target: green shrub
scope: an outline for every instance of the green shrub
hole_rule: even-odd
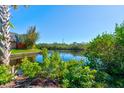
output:
[[[49,57],[48,58],[48,53],[47,49],[43,49],[42,54],[43,52],[43,54],[42,73],[45,77],[52,79],[52,80],[57,79],[62,86],[63,87],[74,87],[72,88],[77,87],[92,87],[94,85],[95,81],[95,76],[96,70],[89,70],[91,69],[87,66],[84,66],[83,62],[82,61],[72,60],[68,61],[70,62],[64,62],[62,61],[58,52],[53,52],[51,56]]]
[[[114,82],[117,88],[124,88],[124,79],[120,78],[122,79],[117,80]]]
[[[90,63],[90,67],[100,70],[102,69],[103,70],[108,73],[112,75],[121,74],[123,74],[124,72],[124,55],[123,57],[124,53],[124,21],[121,25],[116,24],[114,33],[110,34],[106,33],[104,33],[100,35],[99,35],[90,42],[89,43],[87,47],[86,52],[85,54],[88,59],[89,59]],[[100,63],[101,61],[102,65],[97,63]]]
[[[111,86],[115,88],[115,87],[118,88],[124,88],[124,77],[122,76],[121,76],[117,75],[119,76],[114,76],[114,78],[111,84]]]
[[[107,73],[103,71],[97,71],[96,76],[96,80],[97,82],[101,82],[105,83],[111,81],[112,81],[112,77]]]
[[[10,71],[11,71],[10,67],[3,65],[1,65],[0,68],[0,84],[4,84],[10,82],[11,81],[13,76]]]
[[[108,84],[102,82],[98,82],[94,84],[96,85],[93,87],[98,88],[107,88],[108,86]]]
[[[86,87],[84,88],[88,87],[92,87],[95,82],[95,76],[96,70],[90,70],[90,68],[86,66],[81,65],[84,63],[76,61],[73,60],[68,62],[62,63],[64,64],[63,75],[63,79],[61,79],[62,81],[61,80],[62,87],[70,87],[74,88],[76,87],[80,88],[81,87]]]
[[[43,63],[41,63],[42,71],[42,75],[43,73],[44,77],[46,77],[50,74],[49,73],[50,68],[49,70],[50,60],[48,56],[48,50],[45,48],[43,48],[42,51],[43,59]]]
[[[43,61],[47,56],[48,58],[48,50],[45,48],[42,49]]]
[[[87,57],[90,62],[90,67],[100,70],[101,69],[105,69],[110,70],[108,69],[109,65],[107,64],[110,64],[113,59],[112,55],[113,56],[114,37],[112,34],[103,33],[102,35],[99,35],[91,41],[88,45],[86,52],[85,51],[85,56]]]
[[[69,80],[67,79],[63,79],[62,82],[62,87],[66,88],[70,86]]]
[[[44,48],[42,52],[43,54],[43,61],[42,66],[43,70],[42,68],[42,74],[48,78],[53,79],[59,78],[61,74],[60,75],[61,67],[61,59],[59,55],[59,53],[55,52],[54,51],[50,57],[48,57],[48,50]]]
[[[29,77],[32,78],[39,74],[41,70],[41,68],[37,62],[30,62],[27,58],[26,56],[22,61],[22,63],[20,69],[22,69],[24,75]]]
[[[43,68],[42,66],[43,70],[46,70],[47,68],[47,71],[50,64],[50,60],[48,56],[48,50],[45,48],[44,47],[42,51],[43,59]]]
[[[50,77],[53,78],[60,78],[61,74],[62,67],[61,64],[62,66],[62,61],[58,52],[53,52],[50,58]]]

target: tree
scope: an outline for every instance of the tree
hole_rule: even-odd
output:
[[[26,43],[28,48],[32,48],[35,43],[38,39],[39,36],[37,35],[39,35],[37,31],[36,33],[36,26],[32,26],[28,29],[27,33],[26,38],[27,36]]]
[[[101,67],[105,69],[109,67],[108,66],[112,63],[113,57],[114,42],[114,36],[111,34],[104,33],[101,35],[99,35],[89,43],[85,54],[88,58],[90,61],[90,66],[94,68],[98,68],[97,69],[101,68]]]
[[[2,56],[0,58],[5,65],[9,65],[10,61],[10,54],[11,56],[10,47],[10,43],[11,45],[10,40],[10,31],[9,33],[10,27],[14,27],[13,26],[10,22],[10,11],[9,11],[11,6],[3,5],[0,5],[0,33],[3,37],[3,38],[0,42],[0,51],[2,52]],[[13,8],[16,9],[17,9],[18,6],[16,5],[12,5]]]
[[[119,25],[117,24],[116,23],[115,31],[114,36],[115,34],[115,45],[113,55],[114,53],[113,60],[114,65],[115,63],[116,69],[113,69],[113,72],[116,73],[123,74],[124,72],[124,23],[123,23]]]
[[[11,55],[10,50],[10,36],[9,32],[10,28],[10,24],[9,19],[10,19],[9,6],[3,5],[1,5],[0,8],[0,19],[1,25],[2,25],[0,29],[0,33],[1,33],[4,39],[2,39],[0,43],[0,47],[2,54],[1,58],[0,58],[4,64],[9,65],[10,59],[10,53]]]
[[[90,66],[92,66],[94,68],[98,68],[98,65],[100,69],[102,66],[102,70],[104,67],[104,71],[105,71],[110,74],[112,75],[116,74],[120,75],[124,73],[124,23],[123,23],[119,25],[117,24],[116,23],[115,32],[112,34],[106,34],[108,33],[100,35],[99,35],[94,39],[90,42],[87,48],[87,50],[85,54],[88,58],[90,61]],[[100,64],[101,62],[102,64],[102,65]]]

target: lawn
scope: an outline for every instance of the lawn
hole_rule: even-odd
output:
[[[11,52],[12,54],[21,53],[25,53],[32,52],[30,53],[35,52],[33,53],[37,52],[40,52],[42,50],[36,49],[12,49]]]

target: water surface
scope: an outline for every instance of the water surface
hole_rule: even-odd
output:
[[[49,50],[48,55],[49,53],[49,57],[51,55],[53,51],[59,52],[61,60],[65,61],[66,62],[70,60],[79,60],[77,61],[82,60],[86,63],[88,62],[86,57],[84,57],[81,51],[67,50]],[[36,61],[34,62],[39,62],[39,63],[43,62],[43,58],[42,54],[33,54],[31,55],[27,55],[28,58],[31,59],[32,62]],[[21,63],[22,61],[22,59],[26,56],[22,56],[19,58],[14,57],[13,61],[12,59],[11,61],[11,65],[16,65]]]
[[[58,53],[59,51],[60,57],[63,61],[75,60],[79,60],[77,61],[81,60],[85,60],[86,62],[86,57],[84,57],[81,51],[77,51],[67,50],[56,50]],[[43,58],[42,54],[38,54],[38,56],[37,54],[35,60],[38,62],[43,62]],[[50,50],[49,52],[49,56],[52,54],[53,50]]]

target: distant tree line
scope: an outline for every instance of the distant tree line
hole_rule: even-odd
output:
[[[85,50],[86,49],[87,43],[79,43],[73,42],[72,44],[60,43],[40,43],[35,46],[40,49],[47,48],[49,50]]]

